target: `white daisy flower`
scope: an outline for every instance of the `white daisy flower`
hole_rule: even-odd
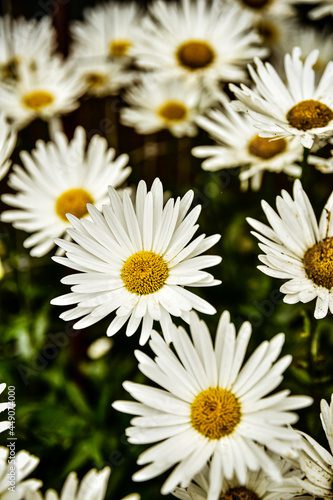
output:
[[[274,481],[261,469],[254,471],[248,471],[247,478],[245,483],[240,482],[235,475],[229,480],[224,478],[221,489],[219,499],[222,500],[290,500],[296,498],[296,493],[299,489],[299,484],[294,480],[305,475],[298,469],[296,464],[290,462],[271,452],[267,451],[266,453],[275,464],[280,471],[282,479],[280,483]],[[206,465],[203,469],[194,479],[187,488],[177,488],[171,493],[176,497],[182,500],[206,500],[208,496],[210,488],[210,477],[211,473],[210,466]]]
[[[228,0],[231,4],[236,2],[245,10],[249,11],[253,16],[256,21],[259,18],[263,18],[267,16],[292,16],[296,14],[296,11],[293,4],[295,3],[294,0]]]
[[[19,78],[18,68],[21,64],[25,64],[32,72],[37,65],[44,64],[49,58],[53,57],[56,47],[56,32],[52,24],[52,18],[46,15],[39,20],[34,18],[28,20],[21,17],[15,20],[8,15],[0,19],[0,80],[13,79]]]
[[[4,114],[0,110],[0,181],[6,175],[10,167],[11,163],[10,157],[15,147],[17,138],[16,134],[13,129],[9,125],[6,119]]]
[[[252,28],[252,16],[235,5],[224,4],[217,0],[208,3],[204,0],[182,0],[178,3],[168,3],[158,0],[152,4],[151,11],[152,19],[148,18],[144,20],[141,36],[134,50],[139,65],[145,68],[158,70],[171,76],[179,75],[195,81],[199,80],[209,86],[215,88],[219,81],[229,82],[242,80],[247,75],[244,66],[256,56],[265,55],[266,51],[260,47],[260,38]]]
[[[116,315],[108,327],[107,335],[112,336],[128,321],[126,332],[128,336],[134,334],[142,321],[140,344],[144,344],[150,336],[154,320],[159,321],[167,337],[172,315],[188,320],[190,310],[194,309],[207,314],[213,314],[217,311],[206,301],[184,288],[184,286],[213,286],[221,283],[201,269],[219,264],[222,257],[202,254],[220,239],[220,234],[205,238],[205,234],[191,240],[199,226],[195,224],[202,208],[198,205],[187,215],[195,194],[189,190],[183,198],[169,199],[163,209],[163,185],[156,178],[149,193],[144,180],[139,183],[134,206],[127,192],[121,197],[113,188],[109,189],[110,205],[104,205],[101,213],[91,205],[86,206],[93,221],[68,216],[74,228],[67,231],[76,243],[59,240],[58,245],[66,251],[67,258],[55,257],[55,261],[79,271],[64,278],[62,282],[72,286],[72,292],[52,300],[52,304],[64,306],[77,303],[75,308],[60,315],[65,321],[84,317],[73,325],[77,329],[89,327],[116,310]]]
[[[300,433],[303,437],[302,449],[300,452],[299,460],[300,466],[306,477],[303,481],[298,481],[301,488],[300,493],[307,493],[327,500],[333,498],[333,491],[332,487],[333,483],[333,396],[332,394],[330,406],[325,400],[321,400],[321,412],[320,416],[322,423],[329,445],[331,454],[311,437],[304,433]]]
[[[190,136],[194,136],[198,132],[195,122],[196,117],[207,109],[213,100],[213,96],[203,92],[199,85],[192,85],[180,78],[161,78],[150,75],[145,75],[141,80],[139,85],[128,90],[123,99],[131,106],[121,110],[120,115],[121,122],[125,125],[134,127],[137,132],[141,134],[147,134],[156,132],[163,129],[168,129],[175,137]]]
[[[260,445],[284,456],[295,456],[294,447],[300,446],[300,436],[288,426],[298,420],[298,416],[291,411],[310,405],[313,399],[305,396],[289,396],[290,391],[286,390],[268,396],[283,380],[282,374],[292,361],[290,354],[277,361],[284,342],[284,335],[280,334],[261,344],[242,367],[251,333],[250,322],[243,323],[237,336],[229,314],[226,310],[222,315],[218,326],[214,348],[207,325],[194,313],[189,316],[192,340],[182,327],[176,328],[173,324],[170,334],[174,349],[170,348],[160,335],[153,331],[150,345],[156,356],[153,360],[139,350],[135,352],[142,373],[163,389],[126,381],[123,387],[139,402],[117,401],[112,404],[118,410],[138,416],[131,420],[132,427],[126,430],[129,442],[135,444],[162,442],[150,448],[139,456],[138,464],[147,466],[133,475],[134,481],[143,481],[157,476],[178,464],[162,487],[161,494],[171,493],[176,486],[187,487],[196,474],[200,472],[211,457],[212,461],[210,470],[208,500],[218,500],[224,479],[229,480],[235,475],[240,483],[246,483],[248,470],[256,471],[261,468],[272,478],[277,481],[282,479],[280,469]]]
[[[118,187],[126,179],[131,172],[131,168],[126,166],[128,161],[128,155],[124,154],[115,159],[115,150],[108,147],[106,139],[96,134],[92,138],[86,152],[86,133],[82,127],[77,127],[72,140],[68,141],[66,135],[58,131],[54,142],[37,141],[35,150],[30,154],[25,151],[21,152],[21,158],[25,168],[15,165],[9,177],[8,185],[18,193],[2,195],[2,201],[16,208],[1,213],[1,221],[11,222],[15,228],[32,233],[23,243],[26,248],[32,248],[31,255],[38,257],[44,255],[54,247],[53,239],[62,235],[70,225],[66,217],[66,213],[71,213],[80,218],[87,215],[86,203],[94,203],[99,209],[107,199],[107,185]]]
[[[54,489],[47,489],[44,498],[39,491],[33,492],[27,495],[27,500],[93,500],[104,500],[106,493],[111,471],[110,467],[106,466],[102,470],[98,471],[95,469],[90,469],[79,483],[76,472],[71,472],[67,477],[62,488],[60,495]],[[140,496],[137,494],[132,494],[125,497],[123,500],[140,500]]]
[[[218,142],[214,145],[204,146],[198,146],[192,149],[192,155],[201,158],[207,158],[202,164],[202,169],[210,171],[216,171],[224,168],[241,167],[240,178],[244,189],[249,179],[251,180],[252,189],[256,190],[260,188],[264,170],[279,172],[283,171],[289,175],[299,176],[303,170],[295,162],[303,159],[303,148],[296,138],[282,138],[275,140],[258,136],[258,131],[253,125],[248,116],[232,109],[228,100],[224,94],[219,93],[219,101],[222,107],[208,112],[206,117],[198,117],[196,122]]]
[[[258,257],[265,266],[257,266],[261,271],[270,276],[289,280],[281,286],[280,291],[285,294],[284,302],[291,304],[299,302],[305,303],[316,299],[314,318],[320,319],[326,316],[329,310],[333,313],[333,219],[331,215],[333,204],[333,193],[329,198],[323,210],[318,225],[313,209],[300,181],[296,179],[293,190],[294,200],[284,189],[276,201],[278,214],[263,200],[262,206],[271,227],[267,226],[256,220],[250,218],[246,219],[255,230],[252,234],[260,240],[259,248],[266,253]]]
[[[329,62],[318,84],[315,83],[315,72],[313,68],[318,58],[319,50],[313,50],[308,56],[303,65],[300,48],[296,47],[291,54],[285,54],[285,69],[287,81],[287,87],[283,82],[271,64],[256,59],[257,73],[250,65],[249,70],[257,88],[253,90],[242,84],[241,89],[231,84],[230,88],[240,101],[233,104],[237,110],[248,112],[256,128],[260,129],[260,135],[267,137],[278,136],[278,137],[297,136],[304,147],[311,148],[315,138],[326,138],[333,134],[333,61]]]
[[[22,128],[36,118],[40,118],[49,121],[52,117],[62,115],[70,112],[79,106],[78,98],[82,95],[86,87],[86,83],[80,80],[72,63],[63,61],[58,56],[53,56],[48,62],[35,68],[35,71],[31,71],[27,64],[23,64],[19,66],[19,77],[17,81],[8,81],[0,83],[0,107],[17,128]]]
[[[11,427],[11,423],[8,421],[1,421],[0,424],[0,433],[3,432]],[[8,409],[11,405],[10,403],[6,402],[4,403],[0,403],[0,412],[2,412]],[[0,386],[0,394],[2,394],[6,387],[6,385],[5,383],[1,383]]]
[[[319,4],[319,5],[310,10],[308,14],[311,19],[315,20],[320,19],[324,17],[329,15],[333,15],[333,0],[295,0],[295,3],[304,3]]]
[[[34,479],[25,479],[36,467],[39,462],[38,458],[23,450],[20,451],[15,454],[15,447],[13,450],[6,446],[6,447],[0,446],[0,492],[1,500],[23,499],[28,493],[28,492],[35,491],[42,486],[42,481]]]
[[[122,64],[128,64],[132,59],[132,52],[136,42],[137,35],[140,30],[139,26],[143,15],[142,9],[136,2],[127,2],[119,3],[110,2],[85,9],[83,13],[84,17],[84,21],[74,21],[71,26],[71,32],[73,40],[71,48],[72,55],[76,58],[83,59],[94,56],[98,58],[112,59]]]

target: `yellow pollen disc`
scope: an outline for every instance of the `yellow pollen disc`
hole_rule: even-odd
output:
[[[187,113],[187,108],[180,102],[174,101],[170,101],[168,102],[167,102],[159,108],[158,112],[159,116],[168,121],[180,121],[184,119],[186,117]]]
[[[116,39],[111,41],[109,45],[109,49],[110,55],[114,56],[115,57],[121,57],[126,55],[129,49],[132,45],[131,41],[130,41],[126,39]]]
[[[101,74],[95,73],[91,73],[86,76],[86,80],[89,87],[97,87],[102,86],[105,82],[105,76]]]
[[[198,394],[191,405],[191,418],[192,426],[201,434],[210,439],[219,439],[232,433],[240,421],[241,417],[241,406],[233,393],[227,390],[219,388],[210,388]]]
[[[327,106],[319,101],[313,100],[306,100],[300,102],[290,109],[286,116],[287,119],[290,125],[300,130],[308,130],[314,128],[325,127],[333,118],[333,113],[331,109]]]
[[[121,277],[127,289],[131,292],[140,295],[146,295],[156,292],[162,288],[169,274],[168,267],[167,265],[161,256],[151,251],[140,251],[129,257],[124,264],[121,270]]]
[[[256,9],[260,9],[266,6],[272,0],[242,0],[245,5],[252,8]]]
[[[258,135],[251,139],[248,145],[249,152],[253,155],[265,159],[269,159],[286,150],[287,144],[286,140],[282,138],[274,140],[271,138],[265,138]]]
[[[213,50],[208,43],[202,41],[196,40],[192,40],[184,43],[178,48],[177,55],[178,60],[182,66],[186,66],[188,69],[194,70],[207,67],[213,62],[215,58],[215,54]]]
[[[36,111],[38,111],[43,108],[53,103],[54,102],[54,98],[50,93],[43,91],[36,91],[25,95],[23,98],[23,104],[27,107]]]
[[[81,188],[75,188],[67,191],[61,194],[56,201],[55,209],[58,216],[63,220],[67,222],[66,213],[72,214],[78,218],[84,217],[88,212],[86,206],[87,203],[94,203],[92,196],[88,192]]]
[[[317,285],[330,289],[333,287],[333,238],[329,237],[312,247],[305,253],[303,261],[305,270],[308,277],[310,279]]]
[[[237,487],[235,488],[229,489],[226,493],[221,496],[219,500],[260,500],[258,496],[252,491],[244,487]]]

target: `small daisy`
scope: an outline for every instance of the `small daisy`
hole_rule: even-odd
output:
[[[252,28],[252,16],[236,5],[224,4],[217,0],[208,3],[204,0],[182,0],[178,3],[174,2],[167,3],[161,0],[152,3],[151,12],[152,18],[145,19],[140,37],[134,50],[138,64],[144,68],[159,70],[171,76],[179,75],[192,80],[204,82],[208,86],[215,88],[219,82],[241,81],[247,75],[244,66],[256,56],[264,55],[266,51],[260,47],[260,38]]]
[[[52,24],[52,18],[48,16],[44,16],[39,20],[33,18],[28,20],[21,17],[15,20],[8,15],[0,19],[0,81],[9,80],[18,78],[18,68],[21,64],[25,64],[32,72],[37,65],[45,64],[48,59],[54,56],[56,45],[56,32]]]
[[[150,345],[156,356],[153,360],[139,350],[135,352],[142,373],[162,388],[124,381],[124,388],[139,402],[117,401],[113,403],[114,409],[139,416],[131,420],[132,427],[126,430],[129,442],[135,444],[162,442],[150,448],[139,456],[138,464],[147,466],[133,475],[134,481],[142,481],[158,476],[178,464],[162,487],[161,494],[171,493],[179,483],[183,488],[187,487],[196,474],[200,472],[211,457],[210,481],[208,500],[218,500],[224,479],[231,480],[234,475],[241,484],[246,484],[248,470],[257,471],[261,468],[272,478],[277,481],[282,479],[280,469],[260,444],[283,456],[295,456],[293,449],[302,439],[288,425],[298,421],[298,416],[291,411],[310,405],[313,399],[305,396],[289,396],[290,390],[270,394],[283,380],[282,374],[292,361],[290,354],[278,360],[284,341],[284,334],[279,334],[270,341],[263,342],[242,366],[251,334],[251,325],[247,322],[243,324],[237,336],[229,314],[226,310],[220,318],[214,347],[206,324],[193,312],[190,316],[190,327],[193,341],[182,327],[176,328],[173,324],[170,334],[174,349],[170,348],[160,335],[153,331]]]
[[[8,421],[1,421],[0,424],[0,433],[3,432],[11,427],[11,423]],[[0,412],[4,412],[3,411],[8,409],[11,405],[7,402],[3,403],[0,403]],[[6,387],[6,385],[5,383],[1,383],[0,386],[0,394],[2,394]]]
[[[285,54],[285,69],[287,81],[287,87],[283,82],[271,64],[263,64],[261,60],[256,59],[257,73],[250,65],[249,70],[257,88],[253,90],[242,84],[241,89],[231,84],[230,88],[240,101],[233,104],[237,110],[248,112],[254,124],[260,131],[260,135],[267,137],[278,136],[278,137],[297,136],[304,147],[311,148],[315,138],[327,138],[333,134],[333,61],[329,62],[318,84],[315,84],[315,72],[313,68],[318,58],[319,50],[313,50],[308,56],[303,65],[300,48],[296,47],[291,54]]]
[[[13,130],[9,125],[3,113],[0,111],[0,180],[6,175],[9,169],[11,164],[11,160],[9,160],[10,155],[11,155],[16,144],[16,134]]]
[[[89,57],[88,56],[83,60],[75,59],[73,56],[71,60],[74,62],[78,77],[86,86],[86,93],[89,95],[101,98],[110,95],[115,95],[119,94],[120,90],[127,87],[135,81],[136,77],[135,73],[132,71],[125,71],[122,65],[117,62],[93,56]]]
[[[58,240],[58,245],[66,251],[67,258],[55,257],[55,261],[81,272],[64,278],[62,282],[72,286],[72,292],[52,300],[55,305],[79,305],[60,315],[65,321],[84,317],[73,326],[78,329],[88,327],[116,310],[116,315],[108,327],[107,335],[112,336],[128,321],[126,332],[128,336],[134,334],[142,321],[141,346],[149,339],[154,320],[160,322],[165,336],[171,323],[171,315],[188,320],[190,310],[194,309],[207,314],[213,314],[217,311],[206,301],[184,288],[184,286],[212,286],[221,283],[202,269],[220,263],[221,257],[201,254],[215,244],[221,236],[215,235],[207,238],[203,235],[191,240],[199,226],[196,223],[202,207],[197,206],[187,215],[195,194],[189,190],[183,198],[169,199],[163,209],[163,185],[157,178],[148,194],[145,182],[141,181],[138,186],[135,205],[125,191],[122,199],[113,188],[109,189],[110,205],[104,205],[101,213],[91,205],[86,206],[93,221],[68,217],[74,227],[67,232],[76,243]]]
[[[296,138],[281,138],[277,140],[260,137],[248,116],[233,110],[224,94],[219,93],[219,101],[222,107],[208,112],[206,117],[198,117],[196,122],[217,141],[217,145],[203,146],[198,146],[192,149],[192,155],[201,158],[207,158],[202,164],[202,169],[210,171],[216,171],[224,168],[241,167],[240,179],[244,189],[250,178],[252,189],[256,190],[260,188],[264,170],[279,172],[283,171],[289,175],[300,176],[302,168],[294,162],[302,160],[303,156],[303,148]]]
[[[271,227],[251,218],[246,219],[255,230],[252,234],[260,240],[259,248],[266,253],[258,257],[265,266],[257,266],[261,271],[270,276],[289,280],[281,286],[280,291],[285,294],[284,302],[291,304],[300,302],[305,303],[316,299],[314,318],[320,319],[326,316],[329,310],[333,313],[333,219],[331,215],[333,204],[333,193],[329,198],[323,210],[318,225],[313,209],[300,181],[296,179],[293,190],[294,200],[284,189],[276,201],[278,214],[263,200],[262,206]]]
[[[71,50],[73,57],[83,60],[94,55],[99,58],[111,59],[125,65],[132,61],[132,50],[136,43],[136,39],[143,14],[142,9],[134,2],[127,2],[119,3],[109,2],[85,9],[83,14],[84,16],[84,21],[74,21],[71,26],[71,32],[73,40]]]
[[[19,77],[17,81],[5,82],[0,83],[0,108],[7,116],[17,128],[22,128],[33,120],[37,118],[48,120],[53,117],[68,113],[75,109],[79,106],[78,98],[82,95],[86,87],[86,83],[80,80],[72,63],[68,62],[63,62],[58,56],[54,56],[48,62],[35,68],[35,71],[31,71],[27,64],[22,64],[19,68]]]
[[[318,6],[309,11],[309,17],[314,20],[320,19],[324,17],[329,15],[333,15],[333,0],[295,0],[295,3],[304,3],[319,4]]]
[[[300,478],[304,476],[294,463],[293,464],[268,450],[267,454],[273,461],[280,471],[282,479],[280,483],[274,482],[261,468],[257,471],[248,471],[247,478],[245,483],[240,482],[236,476],[229,480],[225,479],[223,481],[220,493],[219,500],[288,500],[295,499],[296,492],[300,489],[294,478]],[[177,488],[172,494],[176,497],[182,500],[206,500],[208,496],[210,488],[210,477],[213,472],[207,464],[203,469],[194,479],[187,488]]]
[[[332,487],[333,483],[333,396],[332,394],[330,406],[325,400],[321,400],[321,412],[320,416],[322,423],[329,445],[331,454],[311,437],[304,433],[300,433],[303,437],[303,446],[300,452],[299,460],[300,466],[306,477],[303,481],[298,482],[303,488],[301,493],[307,493],[327,500],[333,498],[333,491]]]
[[[25,479],[36,467],[39,462],[38,458],[23,450],[12,455],[10,448],[1,446],[0,449],[0,495],[2,500],[22,499],[30,492],[36,491],[38,489],[42,486],[42,481],[34,479]],[[14,490],[9,489],[14,486]]]
[[[198,85],[190,85],[181,78],[171,78],[163,79],[148,75],[141,79],[141,83],[137,86],[132,88],[125,94],[124,99],[131,107],[121,109],[120,119],[123,124],[129,126],[134,126],[137,132],[141,134],[153,133],[163,129],[167,129],[176,137],[196,135],[198,131],[195,123],[195,119],[200,113],[204,112],[212,102],[213,98],[206,92],[204,93]]]
[[[94,203],[99,209],[107,199],[107,185],[118,187],[126,179],[131,172],[131,168],[126,166],[128,161],[128,155],[124,154],[115,159],[115,150],[108,147],[106,139],[96,134],[92,138],[86,152],[86,133],[82,127],[77,127],[71,142],[61,131],[57,134],[54,142],[37,141],[36,146],[31,155],[25,151],[21,152],[21,158],[25,168],[15,165],[9,177],[8,185],[18,193],[2,195],[2,201],[16,208],[2,213],[1,220],[12,223],[14,227],[32,233],[23,243],[26,248],[33,248],[30,252],[32,256],[40,257],[52,249],[54,245],[53,239],[62,235],[70,225],[66,217],[67,212],[80,218],[87,215],[86,203]]]

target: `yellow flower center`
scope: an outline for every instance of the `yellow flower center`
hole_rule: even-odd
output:
[[[86,76],[86,81],[89,87],[97,87],[102,86],[105,82],[105,76],[102,74],[95,73],[91,73]]]
[[[265,138],[257,135],[251,139],[248,145],[248,149],[251,154],[258,157],[265,159],[271,158],[286,150],[287,144],[286,140],[282,138],[274,140],[271,138]]]
[[[154,293],[162,288],[169,274],[168,267],[167,265],[161,256],[151,251],[140,251],[129,257],[125,262],[121,270],[121,277],[127,290],[138,295],[145,295]]]
[[[215,57],[215,53],[208,43],[202,41],[196,40],[192,40],[184,43],[178,48],[177,55],[178,60],[182,66],[184,66],[189,69],[194,70],[206,67],[210,65],[214,61]]]
[[[132,45],[132,41],[125,39],[115,39],[110,42],[109,46],[109,50],[110,54],[111,55],[115,57],[122,57],[126,55],[129,49]]]
[[[36,111],[38,111],[43,108],[47,106],[48,106],[54,102],[54,98],[53,95],[48,92],[46,92],[41,90],[39,91],[35,91],[25,95],[23,98],[23,104],[27,107]]]
[[[266,6],[272,0],[242,0],[245,5],[252,8],[256,9],[260,9]]]
[[[229,489],[226,493],[221,495],[219,500],[260,500],[258,496],[252,491],[244,487],[237,487],[235,488]]]
[[[314,100],[306,100],[300,102],[291,108],[288,112],[286,117],[290,125],[300,130],[308,130],[314,128],[325,127],[333,118],[333,112],[329,107],[322,103],[318,101]]]
[[[333,237],[328,237],[312,247],[305,253],[303,261],[305,270],[308,277],[317,285],[330,289],[333,287]]]
[[[175,101],[169,101],[164,104],[159,108],[158,112],[159,116],[168,121],[180,121],[184,119],[186,117],[187,113],[187,109],[184,105],[183,103]]]
[[[94,203],[92,196],[88,192],[81,188],[75,188],[67,191],[61,194],[56,201],[55,209],[58,216],[63,220],[67,222],[66,213],[72,214],[78,218],[84,217],[88,212],[86,207],[87,203]]]
[[[232,392],[218,387],[219,388],[210,388],[199,393],[194,400],[191,406],[191,418],[192,426],[201,434],[210,439],[219,439],[232,433],[240,421],[241,417],[241,406],[237,399]]]

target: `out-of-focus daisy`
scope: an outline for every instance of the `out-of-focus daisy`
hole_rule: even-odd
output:
[[[284,189],[276,201],[278,214],[263,200],[262,206],[271,227],[251,218],[246,219],[255,230],[253,234],[260,240],[259,248],[266,253],[258,257],[265,266],[257,266],[261,271],[270,276],[289,280],[281,286],[280,291],[285,294],[284,302],[291,304],[299,302],[305,303],[317,299],[314,314],[316,320],[325,317],[329,311],[333,313],[333,219],[331,215],[333,206],[333,193],[329,198],[323,210],[318,225],[313,209],[300,181],[296,179],[293,190],[294,200]]]
[[[44,16],[40,20],[34,19],[27,20],[22,17],[14,19],[9,16],[0,18],[0,81],[15,79],[19,77],[18,69],[21,64],[25,64],[31,71],[35,70],[37,65],[41,65],[54,55],[56,44],[56,32],[52,24],[52,18],[48,16]]]
[[[287,500],[294,499],[296,494],[299,490],[299,485],[295,478],[299,479],[305,475],[297,468],[297,463],[292,463],[271,452],[267,451],[267,454],[280,471],[282,480],[279,482],[275,482],[261,469],[254,471],[248,471],[246,482],[243,483],[235,476],[228,480],[224,478],[221,489],[219,499],[224,500]],[[213,472],[210,466],[206,465],[202,471],[197,475],[187,488],[177,488],[172,494],[176,497],[182,500],[207,500],[210,488],[210,477]]]
[[[139,65],[145,68],[156,69],[171,76],[178,75],[203,82],[209,86],[216,86],[219,81],[229,82],[242,80],[246,75],[244,66],[256,56],[264,55],[265,50],[260,47],[260,38],[252,28],[252,16],[236,5],[223,4],[218,0],[213,0],[209,4],[204,0],[182,0],[178,3],[174,2],[167,3],[162,0],[158,0],[152,4],[151,11],[152,19],[147,18],[143,24],[141,35],[134,50]]]
[[[264,170],[279,172],[283,171],[290,175],[297,176],[301,174],[302,168],[294,162],[302,160],[303,154],[303,148],[296,138],[288,138],[272,139],[260,137],[248,116],[232,109],[227,98],[223,94],[219,94],[219,100],[222,108],[209,111],[206,117],[197,117],[197,123],[204,129],[217,141],[217,145],[203,146],[198,146],[192,149],[193,155],[202,158],[207,158],[202,164],[203,170],[216,171],[224,168],[241,167],[240,179],[242,184],[245,189],[250,178],[252,189],[260,189]]]
[[[183,286],[211,286],[221,283],[201,269],[217,265],[222,257],[201,254],[216,243],[221,236],[217,235],[206,238],[204,234],[190,241],[198,228],[196,224],[201,209],[198,205],[188,214],[193,198],[193,191],[188,191],[183,198],[169,199],[163,208],[163,185],[157,178],[148,194],[145,182],[141,181],[138,186],[135,205],[125,191],[122,199],[113,188],[109,189],[110,205],[103,205],[102,214],[92,205],[87,207],[92,220],[79,220],[69,215],[73,228],[67,231],[76,243],[58,240],[58,245],[66,251],[67,258],[55,257],[55,261],[82,272],[65,277],[61,282],[72,285],[72,292],[52,300],[53,304],[66,306],[74,303],[78,306],[60,315],[66,320],[82,319],[75,323],[74,328],[84,328],[93,324],[115,311],[116,315],[108,327],[107,335],[112,336],[128,321],[126,332],[128,336],[134,334],[142,321],[140,343],[144,344],[150,336],[154,320],[159,321],[166,336],[171,323],[171,315],[188,320],[190,310],[194,309],[207,314],[215,314],[215,310],[209,303],[188,290]]]
[[[111,471],[110,467],[105,467],[99,471],[95,469],[90,469],[79,483],[76,472],[71,472],[67,477],[62,488],[60,495],[54,489],[47,489],[44,498],[39,491],[33,492],[27,495],[27,500],[54,500],[104,500]],[[126,500],[140,500],[140,496],[136,494],[126,496]]]
[[[107,337],[104,336],[97,339],[91,343],[87,349],[87,354],[90,359],[95,360],[100,358],[107,354],[107,352],[109,352],[113,345],[113,340]]]
[[[67,212],[73,214],[79,218],[87,216],[86,203],[94,203],[99,209],[107,199],[107,186],[111,185],[118,188],[131,172],[131,168],[126,166],[128,161],[128,155],[124,154],[115,159],[115,150],[108,147],[106,139],[96,134],[92,138],[86,152],[86,135],[83,127],[76,127],[73,139],[69,142],[64,133],[58,132],[54,142],[37,141],[36,148],[31,155],[24,150],[20,155],[25,168],[15,165],[9,177],[8,185],[15,190],[17,194],[6,194],[2,196],[2,201],[16,208],[2,213],[1,219],[6,222],[11,222],[15,228],[32,233],[23,243],[26,248],[32,248],[31,255],[39,257],[47,253],[54,245],[53,239],[62,235],[70,225],[66,217]]]
[[[132,50],[136,43],[136,39],[143,13],[141,7],[134,2],[125,2],[121,3],[109,2],[84,10],[84,21],[74,21],[71,26],[71,32],[73,40],[71,49],[73,57],[84,60],[88,56],[93,54],[98,58],[112,59],[126,65],[132,58]]]
[[[27,64],[22,64],[19,68],[19,77],[17,81],[5,82],[0,83],[0,107],[16,128],[22,128],[36,118],[48,120],[55,116],[66,114],[77,108],[79,105],[78,99],[83,93],[86,87],[86,83],[79,78],[72,63],[64,62],[58,57],[54,56],[46,64],[36,67],[35,71],[31,71]]]
[[[87,94],[101,98],[110,95],[117,95],[121,89],[125,88],[131,84],[136,78],[134,71],[125,71],[122,65],[116,62],[93,56],[87,56],[86,59],[80,61],[72,58],[76,66],[76,70],[79,78],[86,84],[86,90]]]
[[[320,4],[311,10],[310,9],[309,14],[308,14],[310,18],[315,20],[318,19],[322,18],[329,15],[333,15],[333,0],[295,0],[295,3],[303,3]]]
[[[255,125],[260,131],[260,135],[268,137],[276,136],[280,137],[297,136],[304,147],[311,148],[315,138],[326,138],[333,134],[333,61],[329,62],[318,84],[315,83],[315,72],[313,68],[318,58],[319,50],[313,50],[303,63],[300,50],[297,46],[290,54],[285,55],[285,69],[287,81],[286,86],[271,64],[263,64],[261,60],[256,59],[257,73],[253,68],[249,67],[252,78],[257,87],[253,90],[242,84],[240,89],[231,83],[230,88],[241,102],[234,102],[234,105],[238,110],[248,112]]]
[[[295,15],[294,0],[229,0],[230,3],[234,3],[236,2],[244,9],[249,11],[253,15],[255,19],[262,18],[269,16],[290,16]]]
[[[35,491],[42,486],[42,481],[34,479],[25,479],[37,466],[39,462],[38,458],[23,450],[20,451],[15,454],[15,450],[12,454],[10,448],[1,446],[0,449],[0,494],[2,500],[20,499],[25,498],[28,492]],[[14,486],[14,490],[9,489]]]
[[[0,424],[0,433],[10,428],[11,427],[11,423],[8,421],[1,421]],[[5,403],[0,403],[0,412],[2,412],[6,410],[11,406],[8,402],[3,402]],[[0,393],[1,395],[6,387],[6,385],[5,383],[1,383],[0,386]]]
[[[317,78],[321,76],[327,65],[333,58],[333,38],[332,33],[327,30],[319,31],[312,27],[305,27],[304,25],[296,24],[295,23],[293,33],[290,33],[290,36],[285,38],[285,47],[288,43],[289,45],[288,49],[286,46],[286,52],[289,52],[295,45],[301,48],[303,62],[307,58],[314,48],[319,50],[319,55],[313,67]]]
[[[197,85],[192,85],[180,78],[161,78],[148,75],[141,80],[139,85],[128,90],[124,98],[130,107],[121,109],[121,122],[126,125],[135,127],[137,132],[143,134],[152,133],[164,129],[168,129],[174,136],[179,137],[186,135],[193,136],[197,134],[197,128],[195,124],[195,119],[199,114],[204,112],[213,101],[213,97],[206,92],[203,92],[201,87]]]
[[[321,412],[320,416],[322,423],[329,445],[331,454],[311,437],[304,433],[300,433],[303,437],[303,444],[300,452],[299,459],[300,466],[306,477],[303,481],[298,481],[301,488],[300,493],[307,493],[326,500],[333,498],[333,492],[332,488],[333,480],[333,396],[332,394],[330,405],[324,400],[321,401]]]
[[[286,426],[297,421],[297,415],[291,411],[308,406],[312,400],[305,396],[289,396],[290,391],[286,390],[270,394],[283,380],[282,374],[291,362],[292,356],[288,355],[278,360],[284,341],[284,334],[279,334],[270,341],[263,342],[243,365],[247,347],[251,334],[251,325],[247,322],[242,325],[238,335],[227,311],[220,318],[214,348],[207,325],[191,312],[190,323],[192,341],[183,328],[173,326],[170,332],[174,350],[154,331],[150,345],[156,356],[153,360],[139,350],[135,352],[142,373],[162,388],[124,381],[124,388],[139,402],[117,401],[112,405],[118,410],[138,416],[131,420],[132,427],[126,430],[129,442],[135,444],[159,443],[141,454],[138,459],[138,465],[148,465],[133,475],[133,480],[140,481],[150,479],[178,464],[161,488],[163,495],[172,492],[176,486],[187,487],[196,474],[200,472],[210,458],[212,458],[208,500],[218,500],[224,479],[230,480],[234,475],[241,484],[246,483],[248,470],[257,471],[260,467],[274,480],[281,480],[281,470],[260,445],[264,446],[278,454],[294,456],[293,448],[298,446],[297,433]]]
[[[312,154],[308,156],[308,163],[315,166],[315,168],[325,174],[333,173],[333,149],[331,149],[330,152],[331,156],[327,158],[324,158],[317,155],[312,155]],[[328,140],[329,144],[333,144],[332,138]]]
[[[0,111],[0,180],[5,176],[9,169],[12,161],[8,159],[12,153],[15,146],[17,137],[15,132],[13,130],[9,125],[3,113]]]

